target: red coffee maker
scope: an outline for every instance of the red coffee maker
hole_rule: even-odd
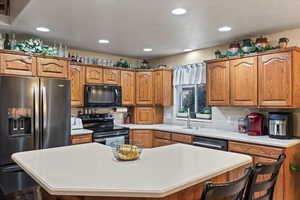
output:
[[[248,124],[248,129],[247,134],[251,136],[259,136],[264,135],[264,115],[259,113],[251,113],[246,116],[246,117]]]

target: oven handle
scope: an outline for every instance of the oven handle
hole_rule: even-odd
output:
[[[127,137],[130,135],[127,133],[123,133],[119,134],[115,134],[107,135],[103,135],[99,137],[98,137],[95,135],[93,135],[94,140],[95,139],[97,139],[100,138],[98,139],[105,138],[103,139],[108,138],[115,137],[119,137],[123,136]]]
[[[198,146],[200,146],[210,148],[222,149],[224,148],[220,145],[211,144],[207,143],[195,142],[193,142],[193,145]]]

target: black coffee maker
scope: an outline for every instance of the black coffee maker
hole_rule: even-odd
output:
[[[272,138],[285,139],[289,139],[293,137],[293,128],[292,117],[292,113],[286,112],[270,112],[268,116],[269,136]]]

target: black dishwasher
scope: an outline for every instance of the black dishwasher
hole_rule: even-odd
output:
[[[228,151],[228,141],[226,140],[211,138],[204,137],[200,136],[194,136],[193,140],[193,144],[194,146],[198,146],[213,149],[225,151]]]

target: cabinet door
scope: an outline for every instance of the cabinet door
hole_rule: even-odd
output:
[[[155,122],[155,108],[151,107],[135,107],[135,111],[134,116],[136,125],[137,124],[154,124]]]
[[[152,148],[153,146],[153,135],[151,130],[134,130],[132,134],[133,140],[132,142],[135,144],[142,144],[144,148]]]
[[[284,173],[283,165],[279,173],[277,181],[275,188],[274,196],[274,200],[283,200],[284,198],[284,175],[283,171]],[[262,157],[255,156],[257,157],[254,157],[254,162],[259,163],[265,163],[276,162],[276,160]],[[257,181],[259,182],[267,180],[270,178],[270,175],[259,175]],[[256,198],[261,196],[265,194],[265,192],[260,192],[256,194],[255,195]]]
[[[225,62],[221,62],[211,63],[207,65],[207,101],[208,105],[215,106],[225,106],[229,105],[229,62],[227,61]]]
[[[153,84],[153,73],[151,72],[137,72],[136,75],[136,104],[141,105],[150,105],[154,103],[154,99],[153,89],[154,91]]]
[[[172,71],[169,71],[161,70],[159,71],[155,71],[154,74],[154,103],[155,105],[170,106],[173,104],[173,95],[172,76]]]
[[[248,58],[238,59],[230,61],[230,90],[231,94],[230,101],[231,105],[238,106],[256,106],[257,104],[257,75],[258,77],[257,70],[257,57],[250,57]]]
[[[159,105],[163,105],[163,94],[164,96],[163,91],[163,71],[155,71],[154,74],[154,104]]]
[[[108,69],[104,68],[103,71],[103,80],[104,84],[116,85],[120,85],[120,70],[110,69]]]
[[[292,105],[292,72],[291,57],[291,53],[290,52],[286,53],[279,53],[275,54],[263,55],[258,57],[259,71],[259,85],[258,83],[259,89],[259,106],[274,107],[288,107]]]
[[[84,90],[84,67],[81,66],[71,65],[70,68],[71,90],[71,102],[72,106],[83,106],[84,102],[83,94]]]
[[[60,78],[68,78],[69,69],[68,62],[69,61],[52,58],[37,58],[37,75],[41,77]]]
[[[135,103],[135,72],[131,71],[122,71],[121,74],[121,78],[122,96],[122,104],[125,105],[134,105]]]
[[[2,54],[1,57],[1,73],[13,75],[32,76],[36,76],[36,58],[31,56],[27,56],[8,54]]]
[[[154,138],[153,143],[153,147],[157,147],[164,146],[172,144],[172,141],[170,140],[158,138]]]
[[[103,69],[99,67],[86,67],[86,83],[91,84],[103,84]]]

